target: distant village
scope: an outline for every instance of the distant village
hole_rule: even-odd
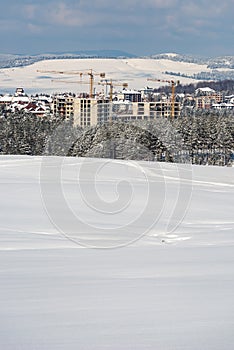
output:
[[[52,94],[54,95],[42,94],[28,95],[22,87],[17,88],[14,94],[10,94],[0,95],[0,104],[2,116],[5,113],[21,111],[35,115],[38,117],[49,116],[60,116],[66,119],[72,119],[74,124],[82,127],[91,126],[102,124],[112,120],[126,121],[153,120],[160,117],[169,118],[178,118],[186,114],[196,113],[198,111],[210,111],[214,110],[234,113],[234,95],[225,95],[225,92],[216,91],[208,87],[200,87],[196,89],[194,93],[178,93],[171,91],[170,93],[161,91],[157,92],[154,88],[146,87],[140,90],[132,90],[123,84],[122,89],[118,91],[114,91],[114,86],[104,81],[102,85],[106,88],[101,92],[97,93],[82,93],[78,94],[70,93]]]

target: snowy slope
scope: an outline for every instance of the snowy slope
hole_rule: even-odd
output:
[[[8,350],[107,349],[145,349],[232,350],[234,341],[234,307],[233,302],[234,280],[234,183],[233,168],[209,167],[143,162],[100,160],[73,158],[10,156],[0,156],[0,184],[1,188],[0,217],[0,349]]]
[[[151,59],[68,59],[62,60],[49,60],[41,61],[29,66],[14,68],[0,69],[0,93],[13,92],[15,88],[21,86],[25,88],[26,92],[32,93],[41,92],[48,92],[75,91],[73,92],[89,91],[88,85],[71,83],[54,82],[53,80],[60,79],[70,81],[80,81],[79,75],[74,75],[43,73],[36,72],[39,70],[52,70],[65,71],[69,70],[84,71],[88,71],[92,69],[98,73],[105,72],[108,79],[118,80],[129,83],[129,88],[140,89],[146,86],[158,87],[159,83],[147,81],[147,78],[168,79],[179,78],[164,74],[165,71],[171,71],[179,73],[189,74],[189,75],[203,71],[211,72],[206,65],[182,62],[177,62],[167,59],[161,59],[157,60]],[[196,80],[180,77],[181,83],[189,83]],[[88,81],[88,76],[83,78],[84,81]],[[97,85],[96,88],[100,90],[101,87]],[[98,76],[95,81],[99,81]]]

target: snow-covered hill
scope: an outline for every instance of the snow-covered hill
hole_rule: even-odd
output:
[[[234,339],[233,331],[234,315],[233,297],[234,285],[234,179],[233,168],[181,165],[160,163],[53,157],[0,156],[0,184],[1,188],[0,215],[0,348],[5,350],[58,349],[70,350],[133,349],[178,349],[195,350],[199,349],[232,350]]]
[[[200,71],[208,72],[212,71],[204,64],[201,64],[173,61],[169,59],[158,59],[160,60],[150,59],[130,58],[128,59],[75,59],[53,60],[47,60],[41,61],[29,66],[12,68],[0,69],[0,93],[9,92],[14,92],[15,88],[21,86],[25,88],[26,92],[34,93],[39,92],[50,92],[72,91],[74,92],[89,91],[89,86],[80,83],[80,78],[79,74],[70,75],[64,74],[41,73],[37,70],[50,71],[70,71],[72,70],[80,72],[93,70],[98,73],[105,72],[106,78],[128,83],[130,88],[139,89],[146,87],[144,86],[158,87],[160,83],[146,80],[149,78],[166,79],[178,79],[178,76],[165,74],[166,71],[171,71],[175,73],[182,73],[190,76],[202,72]],[[190,78],[182,77],[180,79],[181,83],[186,83],[195,82],[196,80]],[[88,82],[88,75],[83,77],[84,81]],[[100,91],[103,87],[96,85],[96,89]],[[97,76],[96,83],[100,80]],[[65,80],[65,83],[58,80]]]
[[[185,84],[199,80],[218,80],[233,79],[234,75],[234,56],[224,56],[209,58],[190,55],[185,55],[174,53],[165,53],[142,57],[136,57],[128,53],[116,50],[102,50],[100,51],[84,51],[52,53],[27,56],[20,55],[0,54],[0,93],[11,92],[18,86],[24,86],[30,93],[63,91],[66,90],[77,92],[84,90],[84,86],[72,84],[63,84],[52,82],[51,79],[57,79],[59,75],[41,74],[37,74],[37,70],[43,69],[64,71],[71,70],[88,70],[92,69],[101,72],[105,72],[109,79],[124,80],[130,84],[131,88],[140,89],[147,85],[153,85],[153,83],[147,82],[147,78],[167,79],[180,79],[181,83]],[[71,76],[61,75],[66,80],[74,80],[80,76]]]

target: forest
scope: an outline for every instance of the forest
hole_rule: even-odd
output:
[[[177,162],[206,165],[232,166],[234,158],[234,114],[223,114],[213,111],[206,112],[195,115],[185,115],[175,120],[160,118],[149,121],[127,122],[114,121],[104,124],[83,128],[75,126],[72,119],[66,120],[58,116],[37,117],[31,114],[21,112],[9,113],[0,117],[0,155],[10,155],[8,154],[73,156],[86,157],[100,157],[118,159]]]
[[[226,96],[229,95],[234,94],[234,80],[232,79],[225,79],[221,80],[203,81],[201,81],[197,82],[196,84],[192,83],[188,84],[180,84],[176,86],[176,91],[177,93],[194,94],[196,89],[201,88],[208,87],[216,91],[217,92],[223,92]],[[162,92],[169,94],[171,93],[171,87],[169,86],[162,86],[157,89],[153,91],[157,92],[163,93]],[[168,74],[172,74],[171,72],[167,72]],[[179,79],[180,74],[177,74]]]

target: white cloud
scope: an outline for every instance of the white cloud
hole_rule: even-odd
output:
[[[67,26],[80,26],[85,23],[84,22],[84,17],[81,12],[76,8],[69,6],[64,2],[61,2],[53,6],[53,9],[49,15],[47,16],[49,20],[56,24]]]
[[[211,2],[202,0],[200,1],[188,1],[181,6],[181,12],[185,15],[193,17],[200,17],[211,18],[218,17],[228,12],[229,11],[229,7],[226,2],[222,2],[215,0]],[[234,4],[232,3],[230,2],[230,4]]]
[[[41,34],[43,31],[43,27],[38,25],[36,25],[32,23],[28,23],[27,26],[27,28],[31,33],[36,34]]]
[[[38,6],[33,4],[28,4],[24,6],[23,7],[23,11],[26,18],[31,19],[35,18],[36,13],[38,9]]]
[[[175,23],[183,28],[184,22],[187,26],[188,19],[193,26],[198,22],[192,20],[206,19],[223,16],[231,9],[227,5],[233,3],[228,1],[219,4],[217,0],[189,0],[185,1],[175,0],[125,0],[125,3],[114,0],[96,0],[92,3],[85,0],[69,1],[64,0],[59,2],[51,1],[43,5],[27,4],[24,8],[24,15],[31,23],[33,18],[37,22],[44,22],[48,25],[57,25],[67,27],[81,27],[85,26],[90,27],[97,25],[109,27],[119,24],[128,26],[135,25],[139,23],[148,25],[153,24],[154,28],[161,27],[164,20],[167,24],[168,18],[173,18],[173,22],[166,27],[175,27]]]
[[[143,2],[142,2],[146,7],[148,6],[158,8],[166,8],[175,7],[173,6],[177,5],[178,1],[176,0],[147,0]]]
[[[57,3],[52,2],[40,9],[40,14],[42,18],[42,21],[46,22],[47,25],[57,25],[67,27],[81,27],[87,25],[87,26],[98,21],[98,15],[90,7],[89,11],[85,5],[82,1],[75,3],[71,3],[64,1],[56,2]]]
[[[178,0],[143,0],[145,1],[139,0],[125,0],[124,3],[119,1],[113,0],[96,0],[93,4],[94,7],[99,8],[121,8],[127,11],[129,8],[133,8],[137,9],[142,7],[147,8],[153,8],[151,7],[160,8],[166,8],[174,6],[178,3]],[[85,3],[83,0],[79,2],[81,5]]]

